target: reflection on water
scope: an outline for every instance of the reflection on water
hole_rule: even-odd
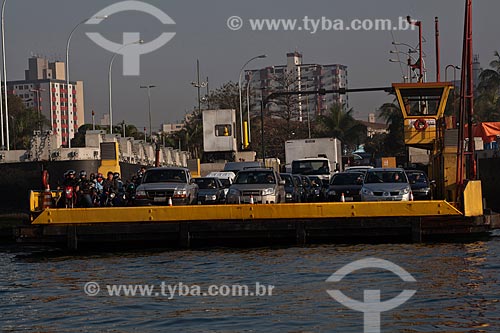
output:
[[[0,296],[0,326],[3,331],[64,332],[101,331],[206,331],[229,332],[241,331],[326,332],[361,332],[363,327],[363,314],[343,307],[326,294],[327,289],[339,289],[350,297],[361,300],[364,289],[381,289],[383,300],[390,299],[405,289],[417,289],[417,293],[407,302],[400,307],[382,314],[382,332],[500,332],[499,288],[500,266],[497,258],[500,251],[500,239],[494,238],[490,241],[465,244],[408,244],[340,246],[334,245],[286,248],[220,249],[181,251],[146,251],[106,253],[82,253],[75,255],[53,251],[25,250],[18,248],[0,248]],[[113,297],[104,295],[103,291],[96,297],[86,296],[82,288],[87,281],[96,281],[102,286],[109,284],[174,284],[197,285],[207,289],[210,285],[259,283],[276,286],[272,296],[258,297],[160,297]],[[391,273],[378,270],[362,270],[351,274],[343,281],[335,285],[324,282],[330,275],[345,264],[365,257],[376,257],[392,261],[410,272],[418,282],[409,286]]]

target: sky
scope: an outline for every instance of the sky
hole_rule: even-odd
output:
[[[268,58],[255,60],[246,68],[253,69],[286,64],[286,53],[296,51],[302,52],[304,63],[334,64],[348,65],[349,88],[383,87],[402,80],[400,64],[388,62],[390,58],[397,58],[388,52],[393,49],[392,40],[417,46],[418,31],[343,31],[322,30],[321,24],[314,34],[312,30],[276,31],[255,31],[250,27],[249,19],[297,19],[301,24],[304,17],[316,20],[343,20],[346,24],[355,19],[390,19],[397,25],[399,17],[409,16],[423,22],[424,49],[429,82],[435,78],[434,17],[439,17],[440,25],[442,78],[446,64],[461,65],[464,8],[465,0],[309,0],[254,0],[250,1],[234,0],[143,0],[168,15],[176,24],[164,24],[148,13],[133,11],[116,12],[98,25],[81,25],[73,36],[70,51],[70,66],[71,80],[84,80],[86,122],[91,123],[91,111],[95,110],[97,119],[108,113],[108,68],[113,53],[103,48],[87,37],[86,33],[97,32],[110,41],[122,44],[123,32],[138,32],[145,43],[151,42],[165,32],[174,32],[175,36],[158,50],[140,56],[140,76],[123,76],[122,56],[117,57],[113,66],[113,117],[115,124],[124,120],[141,128],[148,124],[148,107],[147,92],[139,86],[150,84],[157,85],[151,92],[153,127],[159,129],[161,123],[178,122],[197,105],[197,91],[190,83],[196,80],[196,59],[200,60],[201,79],[209,78],[209,88],[214,89],[229,81],[237,82],[241,67],[249,58],[265,53]],[[5,19],[7,76],[9,81],[23,79],[29,56],[36,55],[64,62],[68,35],[79,22],[93,16],[105,7],[121,2],[116,0],[7,0]],[[499,27],[500,0],[475,0],[473,8],[474,24],[474,53],[479,55],[482,67],[487,68],[495,50],[500,50]],[[355,117],[364,120],[383,103],[392,101],[391,96],[379,92],[349,94],[349,106],[353,108]],[[238,30],[231,30],[226,23],[231,16],[241,17],[244,26]],[[454,75],[450,68],[448,76]]]

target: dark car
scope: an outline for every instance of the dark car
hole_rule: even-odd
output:
[[[414,200],[433,200],[432,186],[432,182],[430,182],[425,172],[418,170],[407,170],[406,173],[408,177],[413,195]]]
[[[316,176],[307,176],[311,184],[311,188],[310,201],[318,202],[320,201],[324,201],[326,195],[325,194],[326,190],[324,186],[323,185],[323,181],[320,177]]]
[[[199,187],[197,200],[198,204],[219,204],[225,202],[225,196],[224,187],[219,178],[211,177],[202,177],[200,178],[194,178],[194,181]]]
[[[363,181],[365,174],[364,172],[355,172],[351,171],[349,172],[337,173],[333,175],[332,179],[331,179],[327,194],[328,198],[328,201],[340,202],[343,193],[345,201],[360,201],[360,191],[362,187]]]
[[[281,173],[280,175],[281,179],[285,181],[285,202],[289,203],[291,202],[295,203],[297,202],[301,202],[301,192],[295,178],[289,173]]]

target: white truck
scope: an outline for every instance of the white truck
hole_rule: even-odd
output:
[[[329,180],[331,175],[337,169],[342,172],[342,151],[340,139],[332,138],[317,138],[313,139],[289,140],[285,142],[285,155],[287,172],[288,170],[295,174],[312,175],[316,175],[325,181]]]

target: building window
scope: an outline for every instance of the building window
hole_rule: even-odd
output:
[[[217,137],[222,136],[232,136],[232,128],[230,124],[222,124],[220,125],[216,125],[215,128],[215,134]]]

